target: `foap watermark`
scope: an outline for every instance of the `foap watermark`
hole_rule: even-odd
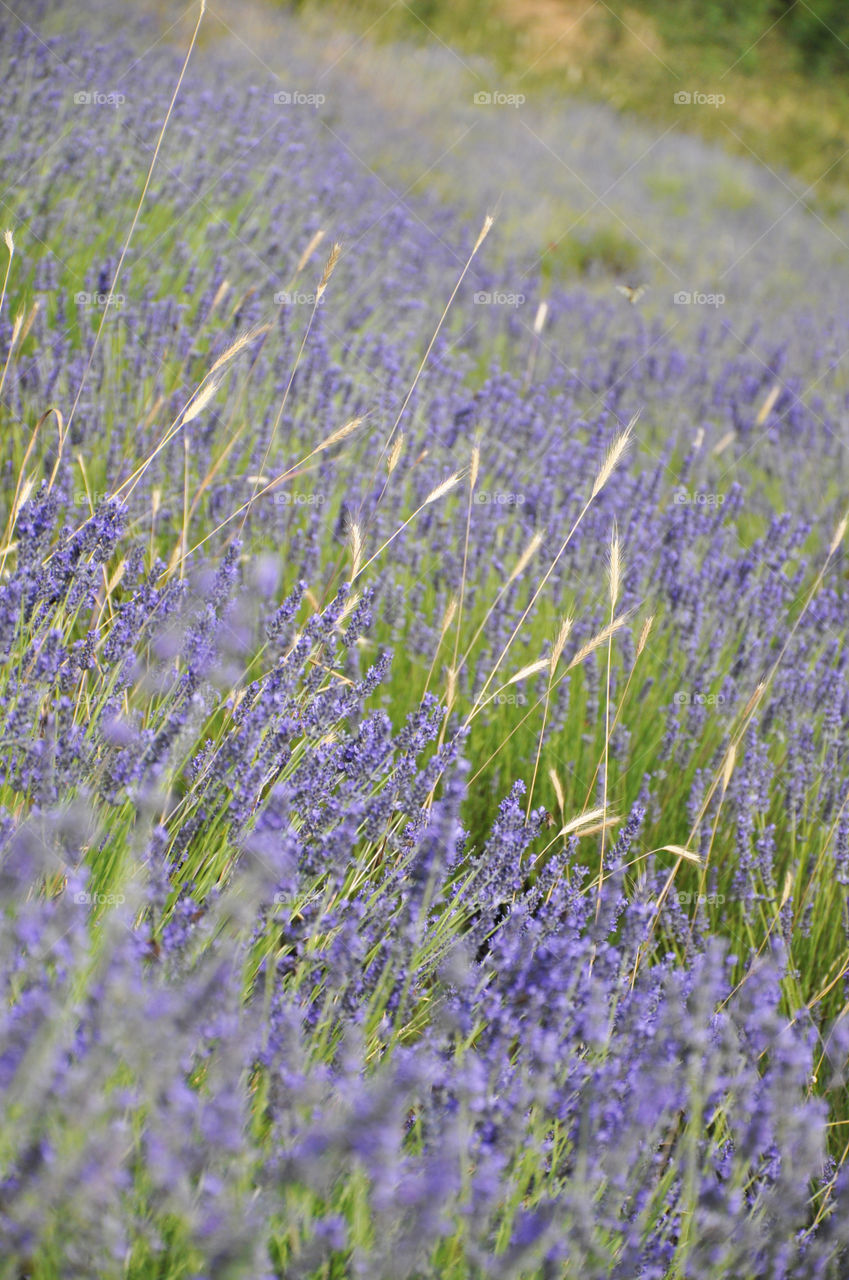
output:
[[[487,305],[519,307],[525,303],[526,299],[525,295],[521,293],[498,291],[479,291],[474,293],[473,298],[474,305]]]
[[[478,91],[473,96],[473,103],[477,106],[506,106],[517,108],[523,105],[526,101],[526,95],[519,93],[508,93],[501,91]]]
[[[274,505],[282,507],[291,507],[295,506],[314,507],[323,505],[326,500],[325,494],[319,492],[315,493],[311,492],[291,491],[286,490],[274,492],[273,497]]]
[[[148,514],[152,508],[151,495],[145,495],[140,489],[130,493],[116,495],[114,491],[98,490],[87,491],[81,488],[73,493],[73,501],[76,506],[90,506],[95,509],[104,503],[112,501],[123,511],[131,515]],[[158,500],[160,507],[162,506],[162,497],[160,493]]]
[[[505,491],[497,491],[475,490],[474,495],[474,502],[481,505],[512,506],[522,506],[526,500],[524,493]]]
[[[690,105],[720,107],[727,101],[725,95],[720,93],[707,93],[699,91],[690,91],[682,90],[674,93],[673,100],[676,105]]]
[[[723,694],[705,693],[699,691],[679,690],[674,694],[673,701],[676,705],[687,706],[721,707],[728,701]]]
[[[529,703],[526,695],[522,693],[513,693],[501,692],[494,695],[491,700],[495,704],[513,706],[525,706]]]
[[[74,294],[74,301],[79,306],[103,311],[107,306],[118,309],[125,307],[126,299],[123,294],[112,293],[111,298],[108,293],[79,291]]]
[[[690,491],[682,487],[676,490],[672,500],[675,505],[686,505],[710,507],[719,507],[723,505],[727,496],[723,493],[700,491]]]
[[[294,912],[298,912],[302,910],[311,902],[315,900],[315,895],[305,894],[300,894],[281,891],[274,894],[271,900],[272,906],[279,908],[287,909]]]
[[[308,305],[312,306],[321,304],[327,295],[314,292],[290,291],[279,291],[274,294],[273,299],[275,305],[284,306]]]
[[[74,93],[73,100],[76,105],[87,105],[110,106],[117,108],[123,105],[126,101],[126,95],[116,92],[104,92],[96,90],[83,90]]]
[[[701,893],[682,890],[675,892],[671,895],[681,906],[723,906],[726,901],[725,895],[718,893]]]
[[[103,905],[115,906],[123,904],[126,900],[125,895],[121,894],[79,891],[73,895],[74,904],[92,906],[105,906]]]
[[[278,91],[273,96],[274,103],[278,105],[319,107],[326,102],[326,95],[319,93],[310,93],[295,90],[291,91]]]
[[[683,291],[678,291],[673,296],[674,305],[710,306],[717,308],[725,304],[726,299],[724,294]]]

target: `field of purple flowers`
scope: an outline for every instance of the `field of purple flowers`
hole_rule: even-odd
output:
[[[364,161],[388,89],[317,92],[318,52],[292,38],[288,79],[242,55],[208,12],[176,38],[151,21],[77,23],[37,0],[22,20],[2,5],[2,189],[0,663],[0,1021],[0,1279],[337,1280],[841,1278],[849,1274],[849,681],[846,535],[849,311],[835,277],[836,239],[797,203],[763,246],[773,196],[754,174],[683,137],[669,142],[665,162],[687,186],[709,165],[726,178],[728,207],[684,228],[659,177],[632,198],[628,238],[577,231],[546,250],[557,203],[540,155],[523,158],[523,182],[550,187],[537,224],[509,192],[491,223],[519,126],[483,121],[481,157],[399,195],[385,177],[410,143],[402,104]],[[576,106],[573,162],[610,133],[610,170],[627,123]],[[627,270],[652,281],[645,298],[616,291]]]

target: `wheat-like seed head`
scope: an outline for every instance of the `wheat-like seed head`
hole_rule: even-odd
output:
[[[829,558],[833,555],[843,540],[849,520],[849,514],[846,514],[840,521],[835,530],[829,550]]]
[[[446,711],[450,711],[453,707],[456,695],[456,687],[457,669],[452,666],[447,668],[447,683],[445,705],[446,703]]]
[[[722,792],[725,793],[730,782],[736,762],[736,745],[732,742],[726,755],[723,767],[722,780]]]
[[[544,535],[541,531],[537,531],[532,537],[517,563],[507,579],[507,586],[513,583],[524,571],[528,564],[535,554],[544,540]]]
[[[760,409],[756,418],[756,426],[762,426],[772,410],[780,394],[782,388],[780,383],[775,383],[770,390],[765,399]]]
[[[593,499],[603,489],[615,468],[618,464],[629,445],[638,414],[631,419],[625,430],[618,436],[609,450],[594,482],[592,493]]]
[[[555,768],[553,766],[549,768],[549,775],[557,800],[560,811],[562,816],[565,806],[565,797],[560,780]]]
[[[225,279],[219,286],[213,299],[210,310],[214,311],[226,296],[230,289],[230,282]]]
[[[480,461],[480,448],[476,443],[472,449],[470,465],[470,491],[473,491],[476,485],[479,473]]]
[[[14,252],[14,239],[11,230],[7,229],[4,233],[4,240],[10,256],[10,259]]]
[[[349,528],[348,535],[349,544],[351,549],[352,563],[352,580],[358,575],[361,562],[363,546],[362,535],[359,525],[352,521]]]
[[[402,452],[404,443],[404,437],[403,433],[399,433],[394,442],[390,453],[387,460],[387,476],[390,476],[396,468]]]
[[[605,810],[601,807],[586,811],[564,825],[558,833],[558,837],[577,833],[590,834],[600,829],[614,825],[622,821],[619,816],[609,814],[605,815]]]
[[[33,304],[27,317],[20,334],[20,342],[23,343],[26,339],[34,323],[37,314],[41,306],[41,302],[37,299]]]
[[[456,486],[463,475],[463,471],[457,471],[450,476],[435,488],[431,492],[425,499],[421,506],[428,505],[436,501]]]
[[[34,477],[29,477],[24,480],[14,506],[13,519],[13,524],[17,522],[17,517],[28,499],[34,487],[35,482]]]
[[[570,616],[566,616],[562,621],[555,640],[550,660],[550,675],[553,676],[572,628],[573,624],[573,620]]]
[[[723,435],[712,451],[713,456],[720,456],[737,438],[735,430],[731,429]]]
[[[610,545],[608,571],[610,605],[614,606],[619,596],[621,585],[621,579],[623,570],[621,552],[621,546],[616,522],[614,521]]]
[[[360,594],[356,592],[351,592],[344,605],[335,624],[338,630],[342,630],[342,625],[358,603],[361,598]]]
[[[654,615],[649,615],[644,622],[637,645],[636,654],[637,659],[641,655],[647,643],[654,621]]]
[[[126,558],[122,558],[118,565],[106,583],[107,595],[111,596],[112,593],[122,580],[126,571],[127,563]]]
[[[447,633],[456,614],[458,606],[458,600],[456,596],[452,596],[445,609],[441,626],[440,643]]]
[[[534,335],[539,336],[542,331],[546,321],[548,312],[548,305],[546,301],[540,302],[534,319],[533,330]]]
[[[616,618],[593,637],[574,655],[568,665],[567,670],[571,669],[579,664],[626,623],[630,614],[626,613]]]
[[[545,669],[549,667],[549,659],[540,659],[523,667],[506,682],[505,688]]]
[[[296,274],[300,273],[306,265],[313,253],[325,236],[325,231],[321,229],[315,232],[299,259],[296,268]]]
[[[207,375],[208,378],[215,374],[221,367],[232,359],[258,336],[270,330],[270,324],[257,325],[243,334],[214,362]]]
[[[359,426],[363,422],[363,417],[357,417],[345,424],[320,443],[313,452],[316,453],[323,451],[351,435]]]
[[[749,699],[743,713],[743,723],[745,724],[750,714],[755,708],[760,701],[766,688],[766,681],[761,680],[758,684]]]
[[[781,900],[779,906],[779,911],[782,910],[790,898],[792,894],[794,882],[794,875],[789,869],[786,873]]]
[[[668,851],[685,860],[699,865],[703,862],[701,856],[695,852],[683,846],[675,844],[668,844],[651,851],[656,852]]]
[[[183,416],[183,425],[186,425],[200,415],[214,397],[220,386],[220,381],[210,378],[190,403]]]
[[[481,230],[475,244],[472,254],[473,256],[483,243],[494,223],[494,217],[491,215],[487,215],[484,220]]]
[[[330,254],[325,265],[321,279],[317,290],[316,297],[317,302],[322,297],[341,254],[341,246],[338,242],[333,244]]]

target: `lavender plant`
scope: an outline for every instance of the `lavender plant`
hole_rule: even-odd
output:
[[[838,352],[843,314],[806,321],[792,346],[779,315],[741,345],[732,327],[672,332],[616,295],[527,273],[522,308],[482,305],[523,269],[486,220],[482,230],[426,194],[394,203],[320,114],[290,109],[220,46],[143,49],[146,30],[70,35],[37,3],[28,27],[0,16],[11,69],[3,86],[5,164],[8,268],[0,308],[3,540],[0,556],[0,877],[2,885],[0,1276],[175,1277],[840,1277],[846,1269],[847,823],[843,413]]]

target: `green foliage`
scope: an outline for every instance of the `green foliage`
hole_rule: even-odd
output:
[[[781,7],[789,11],[783,23],[790,38],[801,54],[806,67],[818,74],[838,74],[844,77],[849,67],[849,10],[843,0],[819,0],[814,8],[804,3],[791,4],[785,0]]]
[[[592,276],[601,274],[628,275],[637,271],[641,263],[641,251],[635,240],[617,225],[604,223],[591,227],[578,227],[573,233],[549,245],[541,259],[540,267],[543,277],[550,282],[557,283],[579,276]]]

